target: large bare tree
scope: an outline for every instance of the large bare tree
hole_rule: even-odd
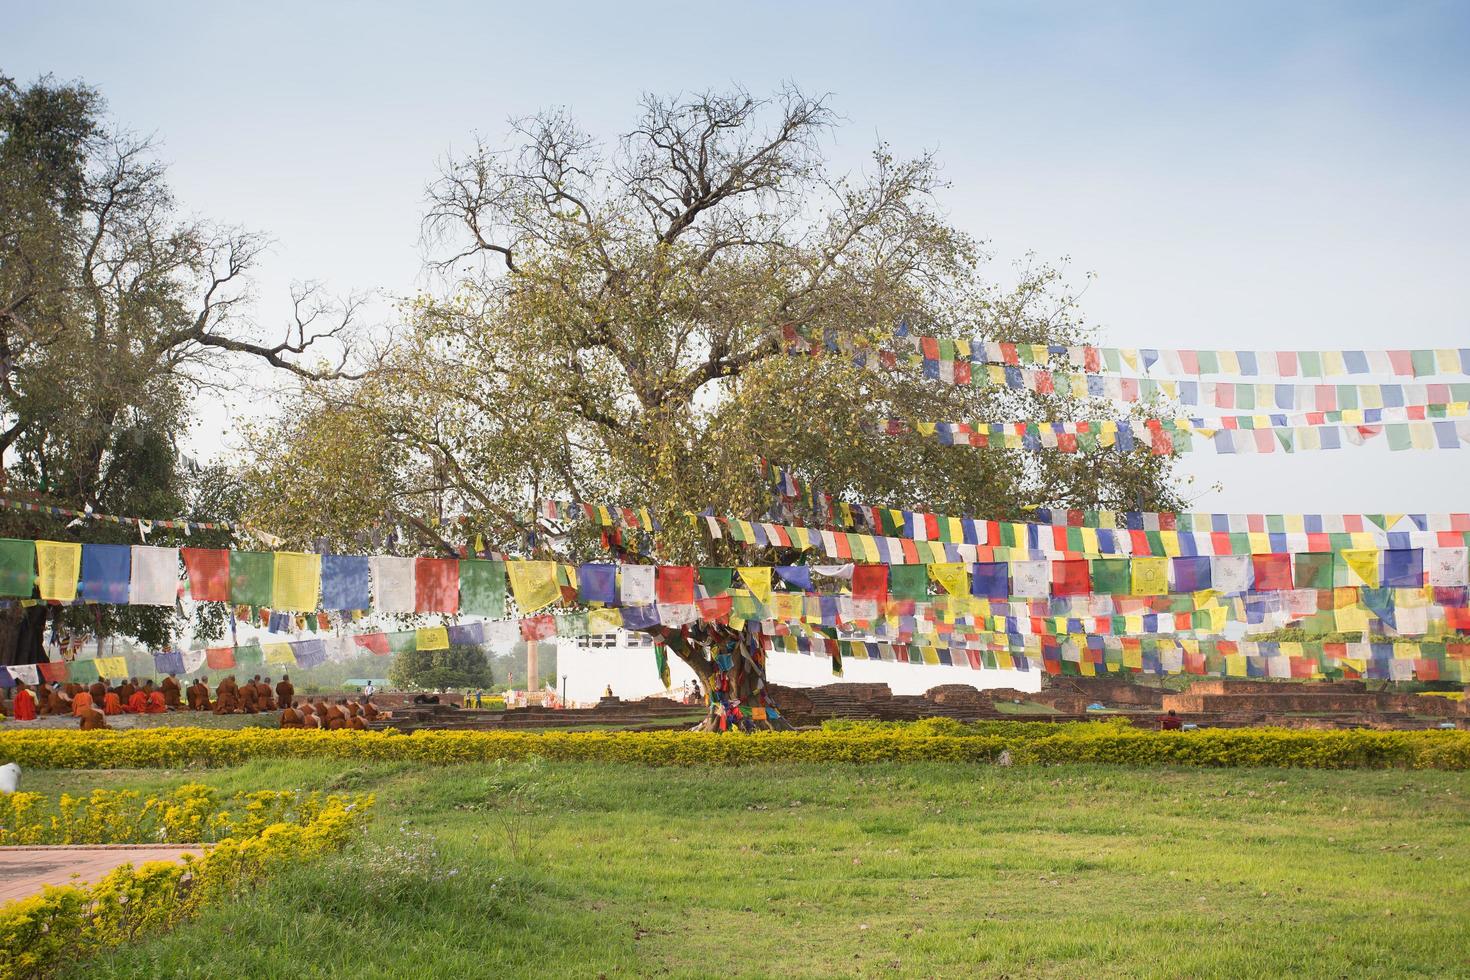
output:
[[[928,382],[906,367],[874,373],[841,357],[792,357],[783,350],[783,332],[880,347],[899,322],[965,334],[1065,343],[1083,335],[1073,296],[1055,269],[1039,264],[1020,269],[1017,283],[1005,289],[981,274],[986,257],[973,238],[946,222],[935,201],[943,186],[932,155],[903,158],[879,144],[862,173],[834,175],[822,143],[835,118],[827,100],[788,87],[765,99],[740,90],[643,100],[632,128],[606,146],[557,110],[513,123],[505,149],[481,143],[447,161],[430,188],[425,233],[443,286],[406,304],[405,342],[359,383],[310,386],[271,438],[251,478],[254,515],[277,530],[303,539],[327,532],[350,544],[361,521],[377,514],[428,547],[451,551],[474,534],[511,553],[545,548],[563,558],[591,558],[603,543],[585,528],[538,528],[528,518],[537,497],[557,497],[651,508],[666,521],[656,552],[662,560],[712,564],[751,563],[681,515],[705,510],[754,517],[771,505],[756,455],[782,461],[827,490],[872,503],[1007,517],[1036,502],[1167,507],[1172,501],[1166,461],[1109,451],[1039,464],[1017,452],[953,450],[928,441],[875,435],[875,419],[1062,418],[1089,408],[1066,399]],[[663,630],[671,646],[708,682],[742,700],[760,699],[765,673],[759,653],[726,625]],[[714,655],[734,651],[734,668],[720,671]]]

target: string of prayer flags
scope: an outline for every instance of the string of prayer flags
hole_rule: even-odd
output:
[[[662,527],[647,508],[610,507],[605,505],[550,499],[539,500],[537,509],[539,516],[552,520],[565,521],[579,518],[601,527],[621,527],[648,532],[661,531]]]
[[[1367,350],[1285,350],[1277,351],[1131,348],[1087,345],[1049,345],[967,339],[954,340],[909,334],[895,338],[896,342],[917,351],[926,361],[958,360],[1016,366],[1044,366],[1059,362],[1082,371],[1120,373],[1148,372],[1157,367],[1171,376],[1225,375],[1242,377],[1315,378],[1354,375],[1418,377],[1470,374],[1470,348]]]
[[[246,526],[223,522],[206,522],[177,519],[147,519],[100,514],[88,509],[79,510],[4,497],[0,497],[0,507],[13,510],[81,521],[93,521],[134,526],[149,529],[156,527],[183,531],[187,534],[194,531],[226,531],[245,530]]]

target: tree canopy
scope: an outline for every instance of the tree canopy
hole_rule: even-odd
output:
[[[702,510],[756,517],[770,505],[756,456],[781,461],[828,491],[869,503],[1007,518],[1037,504],[1168,509],[1175,504],[1168,459],[1106,450],[1078,456],[948,448],[933,441],[877,434],[874,420],[1066,419],[1085,416],[1095,407],[1068,397],[936,384],[905,366],[873,373],[838,357],[792,357],[782,348],[782,330],[879,347],[902,321],[952,334],[1066,344],[1085,336],[1074,296],[1057,268],[1033,262],[1006,288],[987,277],[980,243],[945,220],[937,200],[944,188],[932,155],[903,158],[879,144],[863,174],[833,175],[822,142],[836,118],[826,99],[788,88],[764,99],[739,90],[672,99],[646,96],[630,129],[609,145],[585,132],[563,111],[514,122],[506,149],[483,144],[447,160],[429,188],[425,230],[442,286],[405,302],[402,340],[362,380],[307,386],[282,423],[255,441],[262,448],[249,475],[250,513],[277,532],[301,540],[325,534],[349,544],[368,520],[407,531],[422,546],[452,551],[476,534],[501,550],[525,552],[533,503],[543,496],[651,508],[664,519],[659,555],[673,561],[728,560],[731,556],[681,516]],[[559,554],[591,555],[596,537],[575,528],[557,541]]]

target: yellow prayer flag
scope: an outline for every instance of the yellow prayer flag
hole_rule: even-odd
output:
[[[861,544],[864,558],[864,560],[870,563],[875,563],[879,561],[881,557],[877,548],[876,541],[872,536],[864,535],[859,535],[858,538]]]
[[[291,645],[287,643],[261,643],[264,662],[272,665],[295,666],[296,660]]]
[[[772,592],[772,568],[768,566],[742,567],[737,568],[740,579],[744,582],[756,599],[765,604],[770,603]]]
[[[81,548],[79,543],[35,541],[38,572],[40,599],[67,602],[75,601],[80,570]]]
[[[804,598],[803,594],[781,592],[771,594],[771,602],[773,618],[786,622],[801,621],[804,609]]]
[[[1134,645],[1130,644],[1123,647],[1123,667],[1133,670],[1142,670],[1142,650],[1140,645]]]
[[[121,678],[127,676],[128,670],[126,657],[115,657],[96,658],[95,665],[100,677],[105,678]]]
[[[1369,613],[1367,609],[1355,603],[1355,604],[1342,606],[1334,610],[1334,626],[1337,631],[1344,632],[1357,632],[1366,631],[1369,626]]]
[[[924,646],[920,648],[923,661],[927,664],[932,665],[940,664],[940,660],[936,649],[930,646]]]
[[[1375,549],[1346,549],[1340,553],[1350,572],[1348,585],[1360,585],[1370,588],[1379,588],[1379,551]]]
[[[506,562],[507,573],[513,597],[520,612],[525,615],[534,612],[556,601],[561,596],[556,581],[556,563],[549,561],[511,561]]]
[[[272,609],[284,611],[313,611],[317,608],[320,583],[321,555],[317,554],[285,552],[276,552],[274,558],[274,571],[272,597]]]
[[[1133,595],[1146,596],[1164,595],[1168,593],[1168,580],[1169,558],[1137,556],[1131,560],[1131,591]]]
[[[616,632],[622,625],[622,609],[617,607],[609,608],[592,608],[588,615],[588,623],[589,633],[598,634]]]
[[[416,629],[416,648],[421,651],[444,650],[449,648],[449,640],[446,626],[426,627]]]
[[[1243,677],[1247,675],[1246,659],[1246,655],[1242,654],[1230,654],[1225,657],[1228,676],[1237,677]]]

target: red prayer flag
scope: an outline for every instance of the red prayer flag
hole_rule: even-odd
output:
[[[68,678],[66,662],[62,661],[50,662],[42,662],[37,665],[41,675],[47,682],[65,682]]]
[[[692,566],[659,566],[656,576],[656,591],[657,601],[670,604],[692,604],[695,600],[694,586],[696,569]]]
[[[1053,561],[1053,594],[1060,596],[1083,595],[1091,593],[1090,566],[1087,559],[1069,559]]]
[[[854,598],[886,602],[888,593],[888,567],[884,564],[856,564],[853,569],[852,592]]]
[[[732,612],[733,598],[728,594],[712,598],[696,600],[700,616],[704,620],[712,622],[720,622],[727,621]]]
[[[190,594],[196,601],[229,601],[229,552],[225,549],[182,548],[182,555],[186,570]]]
[[[435,558],[418,558],[415,562],[415,610],[420,613],[457,613],[459,606],[459,559]]]
[[[385,633],[379,632],[358,635],[353,638],[355,643],[376,655],[388,655],[390,651],[390,641]]]
[[[1284,591],[1293,589],[1292,564],[1292,556],[1288,554],[1265,554],[1251,556],[1254,572],[1254,590],[1259,591]]]
[[[232,647],[215,647],[206,649],[206,663],[210,670],[220,670],[231,669],[236,665]]]
[[[520,631],[523,639],[527,641],[537,641],[551,638],[556,635],[556,627],[554,615],[541,615],[532,617],[522,618],[520,622]]]

